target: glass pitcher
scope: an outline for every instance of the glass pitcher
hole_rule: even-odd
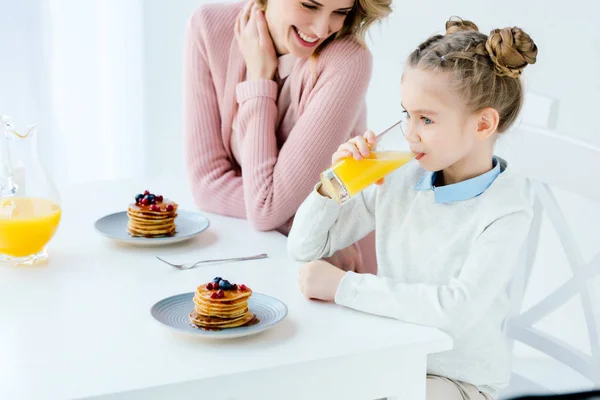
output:
[[[33,265],[44,261],[48,258],[47,246],[57,230],[61,217],[60,199],[57,190],[40,164],[37,140],[37,130],[35,125],[25,130],[19,131],[10,117],[3,115],[0,135],[0,264],[19,265]]]
[[[380,179],[414,159],[415,155],[407,147],[404,134],[406,121],[402,120],[396,123],[377,136],[369,156],[358,161],[351,156],[343,159],[321,173],[321,181],[323,189],[333,199],[342,204]]]

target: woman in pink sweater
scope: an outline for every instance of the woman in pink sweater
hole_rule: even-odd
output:
[[[252,2],[203,5],[191,18],[187,29],[184,54],[185,126],[185,152],[191,187],[196,204],[206,211],[249,220],[259,230],[277,230],[285,234],[289,232],[294,214],[303,200],[312,190],[320,172],[330,165],[330,156],[340,144],[366,130],[365,96],[371,75],[371,55],[364,45],[364,36],[368,26],[389,14],[391,0],[270,0],[257,0]],[[373,269],[369,262],[362,263],[358,246],[352,246],[335,254],[329,261],[343,269]]]

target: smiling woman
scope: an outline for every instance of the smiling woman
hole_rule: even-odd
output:
[[[247,219],[259,230],[277,230],[287,235],[298,206],[318,181],[320,172],[330,164],[330,155],[342,143],[366,130],[365,94],[371,77],[372,59],[362,40],[369,26],[389,14],[391,0],[269,0],[259,0],[243,3],[205,5],[191,17],[187,30],[185,51],[185,152],[192,193],[198,206],[206,211]],[[359,245],[353,244],[328,259],[337,267],[353,270],[373,270],[374,264],[364,266]]]
[[[335,38],[339,39],[354,34],[361,42],[366,29],[370,24],[359,11],[359,7],[354,7],[354,0],[331,0],[321,3],[315,0],[297,1],[274,1],[267,8],[267,0],[257,0],[258,8],[265,11],[267,20],[274,21],[269,27],[275,46],[279,54],[291,53],[298,57],[306,58],[319,50]]]

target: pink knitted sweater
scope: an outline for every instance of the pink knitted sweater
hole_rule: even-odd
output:
[[[235,20],[245,3],[206,4],[193,15],[187,28],[184,55],[185,124],[185,155],[193,196],[198,207],[206,211],[250,220],[258,230],[279,230],[287,233],[296,210],[318,182],[320,172],[329,166],[333,152],[352,136],[365,133],[366,125],[365,95],[371,76],[372,60],[369,51],[350,38],[332,42],[315,60],[297,59],[289,76],[291,101],[285,102],[286,111],[278,109],[278,87],[276,82],[268,80],[245,81],[245,62],[233,35]],[[293,125],[285,127],[277,126],[278,116],[283,112],[292,112],[296,119]],[[231,150],[232,124],[236,116],[236,143],[242,158],[238,164]]]

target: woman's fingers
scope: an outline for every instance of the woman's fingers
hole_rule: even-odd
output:
[[[237,41],[238,40],[239,42],[240,34],[240,18],[239,16],[236,20],[234,30],[234,35]]]
[[[258,36],[257,25],[257,17],[256,12],[257,8],[254,4],[251,9],[246,27],[248,28],[250,33],[256,36]]]
[[[263,12],[257,8],[254,12],[256,16],[256,20],[257,30],[259,38],[259,43],[262,48],[266,47],[270,44],[269,41],[272,43],[269,32],[267,23]]]
[[[249,1],[244,7],[244,8],[239,18],[240,24],[240,32],[243,31],[248,23],[251,13],[252,8],[254,5],[254,1]]]

